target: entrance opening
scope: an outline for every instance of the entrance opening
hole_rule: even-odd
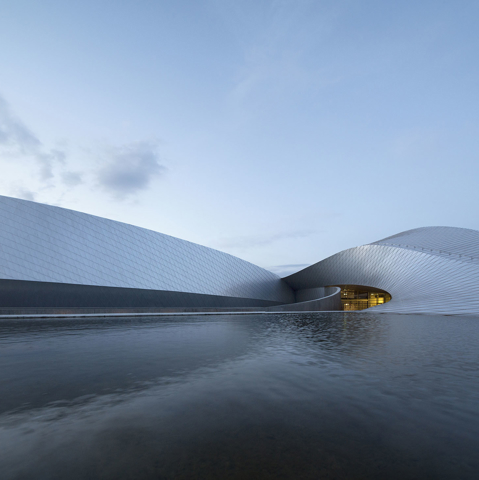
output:
[[[356,285],[334,285],[341,288],[341,302],[343,310],[361,310],[389,302],[391,299],[391,295],[387,292],[383,290],[371,287]]]

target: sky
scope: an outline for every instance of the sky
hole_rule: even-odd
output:
[[[476,0],[447,1],[319,0],[132,0],[56,1],[0,0],[0,194],[55,205],[136,225],[218,249],[284,275],[343,250],[422,226],[454,226],[479,230],[479,38],[477,27],[479,4]]]

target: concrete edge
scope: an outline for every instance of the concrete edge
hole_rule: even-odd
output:
[[[226,312],[165,312],[109,313],[92,313],[88,314],[84,313],[72,314],[40,314],[4,315],[0,315],[0,320],[17,319],[65,319],[88,318],[118,318],[141,317],[173,317],[196,316],[240,315],[277,315],[306,314],[340,313],[348,315],[353,314],[363,314],[386,315],[390,314],[399,315],[432,315],[460,317],[460,316],[469,317],[479,317],[479,313],[463,313],[411,312],[382,312],[376,311],[374,312],[369,309],[358,311],[343,311],[339,310],[321,311],[316,310],[308,311],[256,311],[240,312],[236,311]]]

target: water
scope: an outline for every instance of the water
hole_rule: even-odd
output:
[[[0,321],[0,478],[5,479],[286,479],[479,479],[479,318],[434,316],[337,313],[310,314],[205,316],[117,319]]]

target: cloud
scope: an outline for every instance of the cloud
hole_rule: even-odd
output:
[[[152,180],[165,172],[166,168],[159,163],[157,148],[157,144],[150,142],[139,142],[114,149],[110,153],[109,158],[106,162],[96,173],[97,179],[100,186],[115,197],[119,199],[124,199],[129,196],[137,193],[148,188]]]
[[[31,131],[13,114],[4,98],[0,96],[0,145],[20,152],[27,153],[41,145],[39,141]]]
[[[21,158],[28,160],[32,160],[37,164],[39,178],[44,181],[50,179],[54,176],[53,172],[53,168],[56,163],[65,163],[65,153],[56,149],[46,150],[41,142],[34,134],[11,110],[8,104],[2,96],[0,96],[0,160],[4,159]]]
[[[254,235],[246,236],[239,236],[232,238],[222,240],[218,245],[218,248],[231,248],[246,249],[268,245],[278,241],[294,238],[303,238],[308,237],[317,233],[317,230],[300,230],[302,231],[290,232],[281,232],[273,234]]]
[[[281,277],[284,277],[297,272],[309,266],[309,264],[290,264],[286,265],[279,265],[270,267],[267,269],[278,275]]]
[[[16,196],[30,200],[34,200],[37,194],[41,196],[41,191],[52,190],[61,196],[78,185],[100,187],[117,199],[124,199],[134,195],[148,188],[153,180],[165,172],[166,168],[160,163],[157,143],[147,141],[128,144],[120,147],[110,146],[102,161],[98,162],[99,151],[94,149],[82,150],[90,159],[82,157],[80,167],[79,158],[67,156],[63,149],[48,148],[40,140],[11,109],[7,101],[0,94],[0,164],[2,164],[4,176],[0,178],[0,182]]]
[[[291,101],[295,103],[307,93],[308,102],[312,100],[311,95],[344,80],[345,74],[337,69],[337,62],[328,62],[329,56],[323,54],[325,40],[329,38],[338,20],[344,13],[346,7],[340,2],[316,2],[308,0],[286,0],[275,2],[254,2],[250,5],[242,2],[217,1],[217,11],[228,25],[231,32],[237,36],[237,41],[241,48],[242,60],[238,64],[236,82],[230,93],[230,99],[238,106],[245,105],[256,109],[265,102],[282,103]]]
[[[69,171],[65,171],[67,172],[62,173],[61,177],[64,184],[71,187],[83,183],[83,178],[81,174],[77,172]]]
[[[12,190],[12,193],[15,197],[31,201],[35,201],[35,198],[36,194],[30,190],[22,187],[15,188],[17,189]]]

